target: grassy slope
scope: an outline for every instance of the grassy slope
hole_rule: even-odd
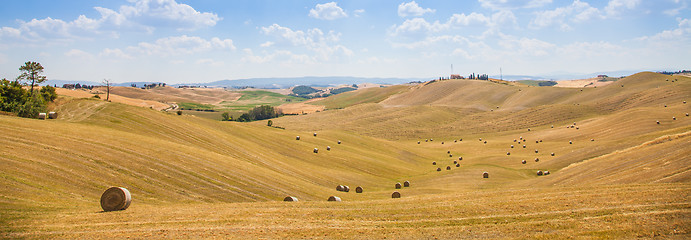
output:
[[[262,123],[224,123],[93,100],[74,100],[59,106],[60,120],[42,121],[0,116],[0,128],[7,137],[0,140],[4,147],[0,152],[1,175],[0,188],[0,237],[141,237],[166,235],[172,237],[248,237],[333,238],[393,237],[398,238],[524,237],[551,238],[558,236],[613,237],[688,236],[691,216],[691,205],[688,201],[690,154],[688,147],[691,119],[682,115],[691,108],[680,101],[690,95],[689,78],[670,84],[657,74],[642,73],[601,88],[581,90],[508,86],[473,81],[463,82],[446,81],[411,89],[379,103],[367,103],[334,111],[276,119],[274,123],[288,130],[269,128]],[[131,210],[101,214],[97,201],[102,191],[110,185],[125,186],[136,196]],[[393,182],[411,180],[414,187],[402,189],[404,199],[390,200]],[[365,194],[341,193],[333,189],[337,184],[364,185]],[[437,172],[435,168],[449,166],[462,155],[461,167]],[[274,202],[289,194],[302,199],[299,203]],[[323,202],[330,195],[340,195],[345,202],[336,204]],[[528,139],[525,150],[512,140],[521,137]],[[536,177],[535,170],[551,170],[550,176]],[[575,120],[580,129],[564,128]],[[483,171],[491,172],[489,180],[479,177]],[[417,137],[436,139],[416,144]],[[319,155],[310,151],[319,146]],[[326,153],[327,144],[335,149]],[[500,110],[486,111],[498,105]],[[318,138],[310,135],[318,130]]]

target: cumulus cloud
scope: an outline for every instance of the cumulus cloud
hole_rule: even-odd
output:
[[[295,30],[275,24],[270,26],[261,28],[261,32],[269,36],[275,37],[279,42],[288,43],[294,47],[305,50],[311,53],[312,60],[317,61],[327,61],[342,57],[349,57],[354,54],[352,50],[342,45],[338,44],[341,34],[333,31],[326,33],[317,28],[309,29],[307,31],[299,30]],[[303,55],[300,59],[304,59]]]
[[[363,9],[358,9],[353,11],[355,17],[359,17],[363,15],[365,12],[365,10]]]
[[[505,0],[479,0],[481,6],[487,8],[495,10],[520,9],[518,8],[536,8],[541,7],[547,4],[552,3],[552,0],[515,0],[511,1]]]
[[[74,58],[89,59],[93,58],[93,55],[84,51],[77,49],[72,49],[68,51],[63,54],[68,57]]]
[[[655,42],[666,41],[684,41],[688,42],[691,38],[691,19],[677,18],[678,24],[678,28],[670,30],[665,30],[654,35],[650,36],[645,36],[637,38],[636,40],[643,41],[651,41]]]
[[[236,48],[231,39],[220,39],[216,37],[207,40],[199,37],[183,35],[181,36],[169,37],[157,39],[155,42],[141,42],[136,46],[127,47],[128,52],[138,53],[145,55],[167,56],[176,55],[187,55],[215,50],[235,50]]]
[[[124,53],[121,49],[114,49],[106,48],[100,52],[99,55],[101,57],[105,57],[109,58],[111,57],[121,59],[133,59],[133,57],[128,54]]]
[[[398,15],[402,17],[413,16],[421,16],[427,13],[434,13],[436,10],[428,8],[425,9],[419,6],[415,1],[410,1],[412,2],[405,3],[401,3],[398,7]]]
[[[178,3],[174,0],[139,0],[130,1],[130,5],[122,5],[118,11],[101,7],[93,7],[100,14],[100,18],[90,18],[80,14],[75,20],[69,21],[49,17],[42,19],[33,19],[27,22],[19,20],[19,27],[3,27],[0,31],[0,39],[14,38],[19,40],[33,42],[44,41],[48,39],[55,40],[71,40],[81,38],[92,38],[103,34],[114,37],[118,37],[118,31],[125,29],[130,30],[152,32],[158,27],[169,28],[174,28],[178,30],[194,30],[199,28],[213,26],[222,19],[216,14],[208,12],[200,12],[186,4]]]
[[[336,2],[331,2],[323,4],[317,4],[314,8],[309,11],[309,16],[318,19],[329,20],[333,20],[341,18],[344,18],[348,16],[343,9],[338,6]]]
[[[531,21],[529,26],[533,28],[542,28],[556,25],[563,31],[567,31],[572,29],[570,23],[578,23],[588,21],[597,18],[601,18],[600,10],[591,6],[586,2],[582,2],[579,0],[575,0],[571,5],[565,7],[561,7],[551,10],[536,12],[536,17]]]
[[[517,27],[517,19],[511,11],[507,10],[501,10],[489,16],[479,13],[474,12],[466,15],[466,13],[454,14],[445,22],[433,21],[435,22],[429,22],[422,18],[417,18],[407,19],[399,25],[393,25],[389,30],[390,35],[397,36],[409,35],[407,36],[422,35],[440,32],[451,29],[472,26],[486,26],[491,29],[509,27]]]
[[[615,17],[619,16],[622,11],[627,9],[629,10],[633,9],[642,2],[640,1],[642,0],[610,0],[606,7],[605,6],[604,10],[609,17]]]

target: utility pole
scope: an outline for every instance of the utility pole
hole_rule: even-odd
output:
[[[501,67],[500,68],[500,80],[504,81],[503,80],[503,75]]]

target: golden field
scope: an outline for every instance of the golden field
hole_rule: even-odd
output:
[[[275,128],[266,126],[266,121],[247,123],[215,121],[188,115],[179,116],[154,109],[74,96],[62,96],[53,107],[61,116],[55,120],[39,120],[0,115],[0,145],[0,237],[5,238],[318,238],[394,239],[521,238],[665,238],[688,239],[691,228],[691,118],[684,114],[691,112],[691,78],[642,72],[596,88],[531,87],[519,84],[468,80],[452,80],[356,90],[309,103],[326,107],[325,111],[273,119]],[[126,187],[132,194],[133,204],[125,211],[101,212],[98,198],[110,186]],[[158,102],[175,101],[176,94],[147,95],[133,89],[128,98]],[[363,186],[364,193],[336,191],[336,185]],[[394,190],[395,182],[410,181],[412,186]],[[211,95],[200,97],[199,103],[218,101]],[[300,202],[282,202],[285,196],[296,196]],[[326,202],[331,195],[342,197],[343,202]],[[391,199],[393,191],[399,191],[403,198]],[[537,176],[536,171],[550,171],[549,175]],[[482,172],[489,172],[489,178],[482,178]]]

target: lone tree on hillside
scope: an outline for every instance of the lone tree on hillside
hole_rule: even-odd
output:
[[[34,90],[34,84],[42,83],[46,80],[46,76],[39,75],[43,72],[43,68],[40,63],[30,61],[24,63],[26,64],[22,66],[18,69],[23,72],[17,77],[17,81],[22,80],[31,81],[31,89],[30,94],[32,97]]]
[[[109,79],[104,79],[103,82],[104,85],[105,83],[107,94],[106,102],[107,101],[109,100],[109,95],[111,88],[111,80]]]

